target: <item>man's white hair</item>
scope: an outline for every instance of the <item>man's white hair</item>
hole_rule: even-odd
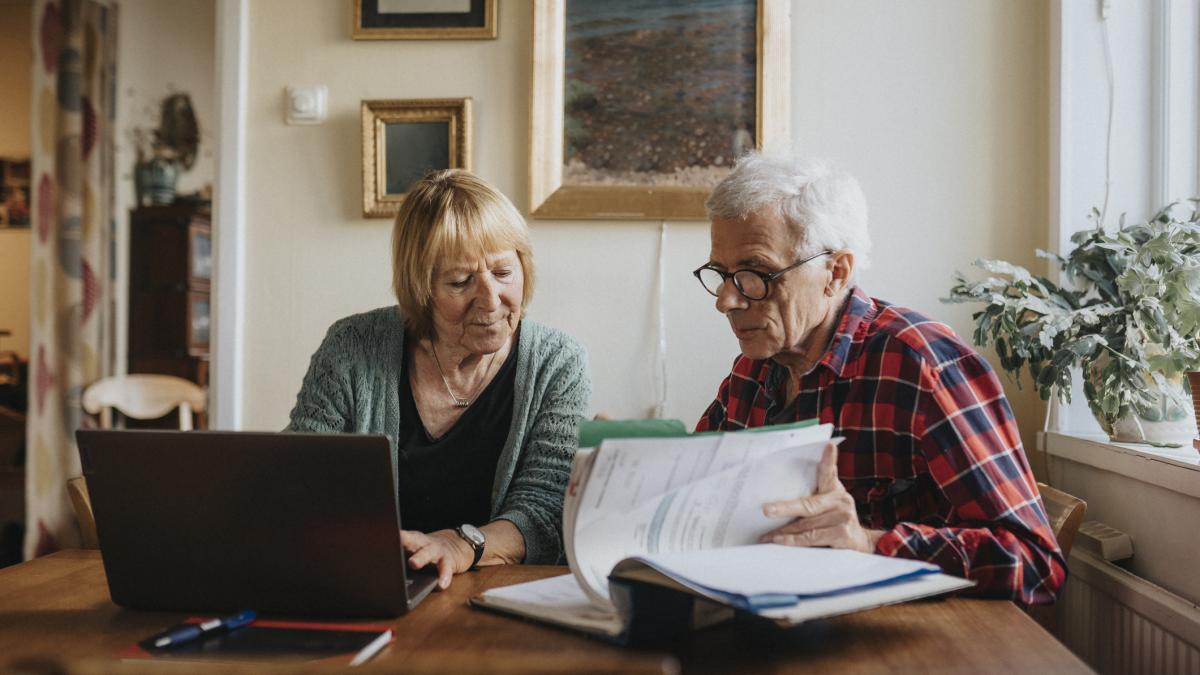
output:
[[[800,246],[799,255],[813,255],[825,250],[850,250],[854,255],[855,269],[866,269],[869,265],[871,243],[868,231],[868,209],[859,181],[847,173],[835,170],[822,160],[778,157],[752,152],[742,157],[730,174],[715,187],[705,204],[710,218],[739,219],[764,210],[776,210],[799,236]]]

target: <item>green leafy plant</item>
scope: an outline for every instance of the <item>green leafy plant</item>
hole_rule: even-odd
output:
[[[1056,392],[1063,401],[1070,402],[1072,367],[1083,373],[1083,390],[1091,410],[1107,431],[1123,416],[1154,420],[1158,399],[1150,384],[1162,392],[1172,391],[1167,382],[1200,365],[1200,200],[1194,199],[1166,206],[1147,222],[1126,226],[1123,217],[1115,232],[1102,229],[1098,211],[1092,210],[1097,227],[1072,234],[1073,249],[1064,257],[1038,249],[1037,255],[1057,262],[1063,273],[1063,287],[1020,266],[997,260],[978,260],[974,264],[992,275],[980,281],[970,281],[960,272],[946,302],[985,304],[975,315],[974,342],[981,347],[993,343],[1003,369],[1018,379],[1026,366],[1041,398],[1046,401]]]

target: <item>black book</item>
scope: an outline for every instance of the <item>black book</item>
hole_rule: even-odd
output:
[[[367,661],[391,642],[393,635],[389,625],[327,623],[300,621],[259,619],[246,626],[229,631],[222,631],[171,647],[155,648],[153,636],[141,641],[121,655],[127,658],[147,658],[189,661],[247,661],[268,659],[274,661],[327,661],[331,663],[358,665]],[[204,620],[195,617],[186,623],[194,623]]]

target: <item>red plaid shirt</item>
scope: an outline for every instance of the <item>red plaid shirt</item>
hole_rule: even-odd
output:
[[[733,430],[815,418],[835,426],[835,433],[846,438],[839,448],[837,473],[856,503],[863,527],[887,531],[878,542],[876,553],[923,560],[939,565],[947,573],[978,581],[973,594],[1006,597],[1027,604],[1054,602],[1067,572],[1022,447],[1014,417],[996,375],[984,359],[946,327],[915,312],[874,299],[856,288],[850,295],[829,348],[816,367],[801,379],[798,397],[785,405],[786,368],[772,361],[739,357],[695,430]]]

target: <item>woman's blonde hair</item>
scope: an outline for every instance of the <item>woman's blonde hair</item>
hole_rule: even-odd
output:
[[[406,327],[417,339],[432,337],[432,293],[435,273],[438,263],[511,250],[516,252],[522,268],[524,280],[522,314],[532,298],[535,276],[527,224],[507,197],[480,178],[465,170],[451,169],[431,172],[411,186],[395,219],[392,236],[393,270],[393,287]]]

